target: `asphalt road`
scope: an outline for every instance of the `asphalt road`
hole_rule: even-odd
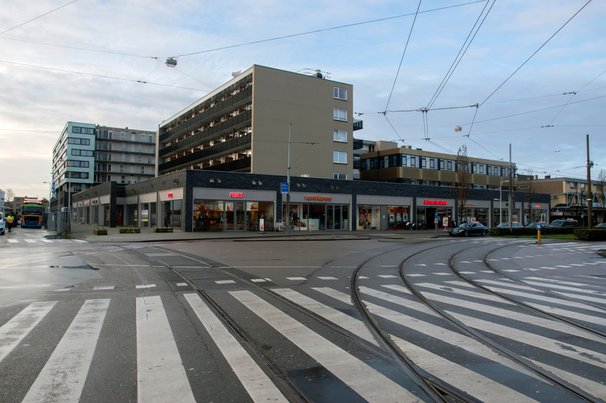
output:
[[[534,245],[534,241],[485,238],[416,240],[393,238],[262,240],[246,239],[140,243],[101,243],[43,238],[45,231],[17,229],[0,242],[0,402],[45,401],[342,401],[589,401],[606,400],[606,313],[605,259],[596,254],[605,244],[571,242]]]

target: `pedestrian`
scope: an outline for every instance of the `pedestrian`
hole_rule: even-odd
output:
[[[11,213],[10,212],[6,218],[6,222],[8,227],[8,232],[11,232],[11,229],[13,225],[14,221],[14,216],[12,212]]]

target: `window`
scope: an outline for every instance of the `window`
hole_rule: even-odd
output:
[[[333,98],[336,99],[343,100],[347,100],[347,89],[338,87],[334,87],[333,90]]]
[[[338,108],[334,108],[333,111],[333,119],[339,121],[347,121],[347,111],[343,109]]]
[[[345,173],[333,173],[333,179],[342,180],[346,180],[347,178],[347,174]]]
[[[334,130],[333,133],[333,140],[336,142],[342,142],[346,143],[347,141],[347,131],[343,130]]]
[[[419,158],[420,164],[420,168],[426,168],[426,159],[425,157],[421,157]]]
[[[408,166],[412,167],[416,167],[417,165],[416,160],[416,156],[410,156],[410,165]]]
[[[333,162],[339,164],[347,164],[347,152],[335,151],[333,151]]]
[[[453,171],[454,167],[453,169],[453,161],[449,161],[451,160],[447,161],[447,170],[449,171]]]
[[[93,151],[91,150],[71,149],[71,155],[74,156],[80,156],[89,157],[93,157]]]
[[[78,138],[77,138],[72,137],[68,138],[68,144],[86,145],[86,146],[90,145],[90,139]]]
[[[435,162],[436,162],[434,158],[430,158],[429,160],[430,164],[429,168],[432,169],[436,169],[436,165]]]
[[[402,154],[401,157],[401,166],[405,167],[406,165],[407,167],[408,158],[409,157],[405,154]]]

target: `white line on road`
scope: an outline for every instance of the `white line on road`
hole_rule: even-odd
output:
[[[369,401],[416,401],[420,398],[350,354],[265,301],[248,291],[234,291],[229,293],[236,298],[245,306],[274,328],[349,386],[363,398]]]
[[[30,304],[14,317],[0,328],[0,363],[23,339],[48,313],[55,305],[57,301],[49,301],[47,302],[35,302]]]
[[[25,397],[22,402],[70,401],[74,402],[79,401],[93,356],[94,352],[110,301],[109,299],[96,299],[94,300],[86,300]]]
[[[166,315],[160,296],[138,297],[136,301],[137,357],[137,396],[139,402],[195,402],[193,394]]]
[[[145,289],[154,288],[157,286],[154,284],[144,284],[142,285],[136,285],[136,289]]]
[[[258,402],[287,402],[287,400],[258,365],[256,363],[197,294],[189,293],[183,295],[196,314],[198,318],[214,341],[253,401]]]

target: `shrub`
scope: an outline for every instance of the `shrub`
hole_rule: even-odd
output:
[[[93,231],[95,235],[107,235],[107,230],[106,228],[98,227],[99,228],[95,228]]]
[[[122,227],[120,228],[119,229],[119,233],[124,234],[140,233],[140,228],[136,227]]]
[[[155,227],[153,231],[153,232],[158,233],[166,233],[173,232],[173,227]]]
[[[574,234],[576,239],[586,241],[606,241],[606,230],[602,229],[575,229]]]

